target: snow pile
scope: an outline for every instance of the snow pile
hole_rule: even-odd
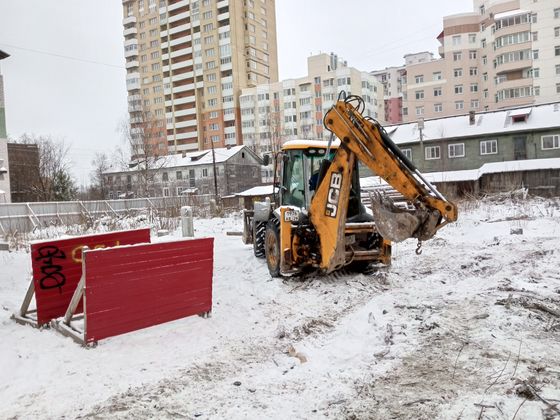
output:
[[[560,398],[560,250],[560,203],[550,200],[500,200],[461,203],[459,221],[442,229],[437,237],[424,243],[422,256],[415,256],[416,243],[409,241],[393,247],[393,265],[367,275],[344,272],[325,277],[271,279],[264,260],[254,258],[252,249],[225,232],[242,230],[241,217],[195,220],[195,236],[215,236],[214,308],[211,319],[193,317],[105,340],[96,349],[86,350],[53,331],[20,326],[9,319],[22,300],[30,274],[29,255],[24,252],[0,253],[0,347],[1,397],[0,418],[56,418],[65,417],[126,418],[336,418],[512,418],[518,409],[517,418],[554,418]]]

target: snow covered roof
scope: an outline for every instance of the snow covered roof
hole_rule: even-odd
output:
[[[267,195],[272,195],[273,193],[273,186],[271,185],[263,185],[265,186],[260,186],[254,187],[239,193],[235,194],[235,196],[242,197],[260,196]]]
[[[481,112],[475,115],[475,124],[471,125],[469,121],[469,115],[464,115],[428,120],[424,120],[423,140],[427,142],[433,140],[492,135],[500,133],[524,131],[551,128],[560,128],[560,103],[545,104],[506,110]],[[385,128],[392,140],[397,144],[418,142],[420,135],[417,122],[412,122],[399,125],[387,126]],[[528,115],[525,121],[513,122],[512,116]]]
[[[186,153],[184,157],[182,154],[174,154],[160,157],[157,163],[152,166],[166,168],[174,168],[201,165],[209,165],[213,164],[212,149],[196,151]],[[224,163],[243,149],[250,150],[245,145],[240,145],[227,148],[218,148],[214,149],[215,159],[216,164]],[[126,169],[112,168],[104,172],[105,173],[136,171],[136,166]]]
[[[494,20],[498,20],[506,18],[523,14],[527,14],[531,12],[521,9],[515,9],[517,10],[513,10],[495,14],[494,16]]]
[[[430,182],[435,183],[469,181],[475,181],[479,179],[484,175],[489,174],[548,169],[560,169],[560,158],[552,158],[548,159],[540,159],[522,160],[498,162],[486,163],[478,169],[440,172],[423,173],[424,177]],[[380,177],[374,176],[359,179],[362,188],[374,187],[386,183]]]
[[[284,148],[315,147],[328,147],[328,141],[324,140],[316,140],[298,139],[292,140],[286,141],[283,145]],[[332,147],[336,147],[340,146],[340,139],[335,138],[332,143]]]

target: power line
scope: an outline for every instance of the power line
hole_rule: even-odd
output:
[[[117,65],[109,63],[106,63],[98,61],[86,59],[78,57],[65,55],[44,51],[22,47],[16,46],[10,44],[0,43],[2,46],[39,54],[51,56],[59,58],[91,64],[103,65],[103,66],[121,69],[125,69],[125,67],[121,65]]]

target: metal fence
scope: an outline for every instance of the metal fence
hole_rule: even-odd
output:
[[[7,235],[16,233],[27,233],[39,228],[47,227],[53,225],[69,225],[85,223],[107,216],[118,218],[148,210],[164,217],[179,217],[181,206],[192,206],[194,215],[203,215],[208,213],[210,207],[211,195],[141,198],[114,200],[55,202],[39,202],[0,204],[0,234]]]

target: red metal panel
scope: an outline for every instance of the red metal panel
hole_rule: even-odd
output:
[[[33,277],[37,309],[37,316],[39,325],[43,325],[53,319],[64,315],[82,274],[82,250],[84,246],[94,249],[150,242],[150,228],[136,230],[122,231],[103,234],[83,236],[66,239],[37,242],[31,245],[31,250]],[[77,308],[77,313],[82,311],[81,305]]]
[[[210,311],[212,306],[213,246],[213,237],[204,239],[188,240],[87,251],[84,253],[86,265],[85,306],[86,316],[85,337],[86,343],[125,333],[181,318]]]

